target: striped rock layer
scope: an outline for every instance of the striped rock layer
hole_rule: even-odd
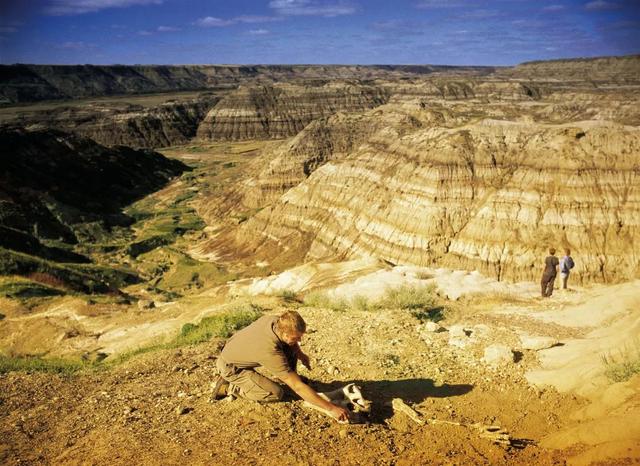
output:
[[[215,238],[208,247],[229,253],[276,262],[345,259],[372,257],[399,264],[447,266],[482,272],[505,280],[538,279],[548,247],[570,247],[577,264],[573,279],[584,282],[628,279],[640,274],[640,129],[604,121],[585,121],[562,124],[548,124],[456,116],[450,111],[427,108],[423,103],[388,104],[360,115],[336,116],[316,122],[266,156],[269,165],[239,188],[245,207],[264,207],[245,223]]]
[[[313,120],[341,111],[358,112],[375,107],[385,102],[388,97],[382,89],[370,86],[349,84],[344,82],[335,82],[320,86],[309,86],[291,84],[275,85],[255,85],[242,87],[225,97],[212,108],[198,127],[197,137],[202,140],[238,140],[286,138],[295,135]]]

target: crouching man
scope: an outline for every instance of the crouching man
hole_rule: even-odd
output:
[[[263,367],[287,385],[304,400],[327,411],[338,421],[348,421],[348,411],[323,399],[301,379],[296,370],[298,359],[306,368],[311,369],[309,358],[298,345],[306,330],[306,324],[298,312],[288,311],[279,316],[266,315],[260,318],[231,337],[223,349],[217,361],[218,374],[212,398],[216,399],[228,394],[259,402],[271,402],[283,400],[283,388],[277,383],[257,373],[254,368]]]

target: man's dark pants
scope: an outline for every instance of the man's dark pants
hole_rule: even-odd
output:
[[[553,294],[554,282],[556,277],[556,273],[550,274],[544,273],[541,280],[541,293],[543,297],[549,297]]]

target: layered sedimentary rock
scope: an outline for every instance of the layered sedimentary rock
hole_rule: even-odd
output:
[[[249,254],[270,260],[287,256],[306,260],[366,257],[376,257],[396,264],[443,265],[465,269],[477,269],[502,279],[538,279],[547,247],[571,247],[578,264],[574,276],[580,281],[607,281],[633,277],[640,272],[640,170],[640,131],[636,128],[608,122],[589,121],[559,125],[527,123],[486,119],[452,127],[439,123],[433,112],[419,105],[389,106],[368,112],[364,117],[376,130],[346,154],[334,153],[312,174],[238,228],[215,239],[209,247],[227,250],[234,241],[235,254]]]
[[[207,115],[198,128],[197,135],[200,140],[228,140],[273,139],[289,137],[295,135],[313,120],[341,111],[358,112],[375,107],[385,102],[388,97],[384,91],[377,87],[337,82],[321,86],[279,85],[244,86],[222,99]]]
[[[525,62],[512,68],[503,68],[497,71],[498,75],[528,80],[554,82],[565,87],[581,82],[588,83],[592,88],[600,85],[609,86],[613,84],[638,84],[640,77],[640,55],[631,55],[628,56],[567,59]]]
[[[220,99],[212,95],[204,95],[197,98],[183,101],[169,101],[159,105],[150,107],[115,102],[95,103],[79,106],[56,107],[50,110],[16,118],[5,123],[9,127],[31,127],[48,128],[75,133],[80,136],[88,137],[101,144],[109,146],[122,145],[137,148],[156,148],[187,143],[195,136],[197,127],[208,111]]]
[[[399,78],[432,74],[483,75],[493,72],[495,67],[462,67],[427,65],[342,66],[338,65],[295,65],[249,66],[215,65],[163,66],[128,66],[114,65],[110,66],[80,65],[65,66],[55,65],[0,65],[0,102],[5,104],[57,99],[74,99],[88,97],[210,89],[214,90],[235,88],[241,84],[259,80],[263,82],[277,82],[303,80],[325,81],[339,79],[356,79]]]
[[[384,105],[368,115],[339,113],[312,122],[293,138],[265,151],[253,164],[254,172],[234,187],[223,203],[219,204],[202,203],[201,214],[206,218],[214,218],[230,212],[257,209],[277,201],[285,192],[299,184],[318,168],[329,161],[345,157],[366,141],[373,143],[379,139],[382,143],[389,138],[394,138],[425,125],[445,125],[457,120],[442,107],[424,109],[424,105],[419,105],[421,112],[419,121],[404,105]],[[384,114],[384,118],[376,117]]]
[[[339,112],[360,112],[380,105],[386,102],[418,98],[432,100],[464,100],[487,99],[493,101],[535,100],[540,98],[543,91],[535,85],[515,82],[509,82],[468,77],[462,78],[454,76],[448,79],[441,77],[425,78],[402,84],[395,81],[379,81],[374,85],[367,85],[337,82],[320,86],[284,84],[276,85],[244,86],[224,97],[208,114],[198,129],[198,138],[202,140],[236,140],[282,138],[294,136],[312,121]]]
[[[545,88],[537,84],[500,79],[491,76],[479,77],[459,77],[455,76],[445,77],[428,77],[416,79],[407,82],[388,81],[376,83],[381,87],[391,96],[390,100],[411,98],[455,100],[468,100],[481,99],[490,101],[537,100],[546,92]]]

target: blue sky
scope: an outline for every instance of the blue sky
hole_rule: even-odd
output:
[[[640,0],[492,0],[261,0],[0,0],[0,63],[78,64],[439,64],[462,65],[513,65],[524,61],[544,59],[635,54],[640,53]]]

